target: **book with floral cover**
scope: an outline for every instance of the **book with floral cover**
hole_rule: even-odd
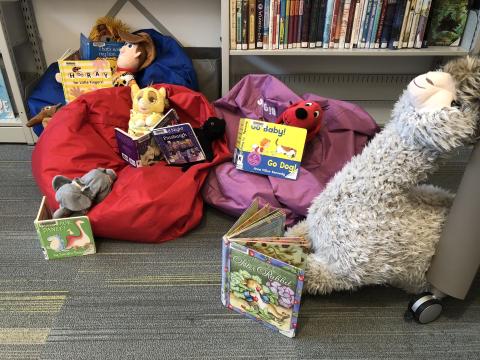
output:
[[[269,205],[261,206],[256,199],[223,238],[222,257],[222,289],[221,293],[222,303],[228,308],[260,322],[269,328],[289,337],[294,337],[296,332],[308,249],[308,244],[303,238],[293,237],[284,237],[285,213],[281,210],[273,208]]]

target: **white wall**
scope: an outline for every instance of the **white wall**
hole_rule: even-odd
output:
[[[115,0],[33,0],[33,5],[45,55],[48,64],[55,61],[67,48],[77,48],[79,44],[79,36],[82,31],[88,35],[92,26],[97,18],[106,14],[115,3]],[[220,0],[140,0],[141,4],[181,42],[183,46],[192,47],[220,47]],[[144,28],[153,28],[152,24],[138,12],[128,1],[119,13],[117,17],[131,26],[133,30]]]

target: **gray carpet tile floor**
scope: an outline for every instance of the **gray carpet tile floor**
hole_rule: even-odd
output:
[[[423,325],[404,320],[403,315],[410,296],[402,291],[387,287],[369,287],[356,292],[335,293],[329,296],[306,296],[302,304],[299,331],[295,339],[286,338],[224,308],[220,301],[220,272],[221,236],[233,222],[233,218],[207,206],[203,222],[185,237],[161,244],[145,244],[97,238],[98,254],[61,260],[44,261],[33,223],[41,198],[30,171],[30,158],[33,148],[25,145],[0,145],[0,359],[63,359],[355,359],[480,359],[480,282],[477,278],[466,300],[446,299],[443,315],[434,323]],[[459,153],[454,160],[444,164],[431,181],[455,190],[464,166],[465,153]]]

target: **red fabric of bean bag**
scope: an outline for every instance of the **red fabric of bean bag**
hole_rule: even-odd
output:
[[[56,113],[36,145],[32,157],[32,170],[34,178],[42,192],[47,198],[47,204],[52,211],[58,208],[51,182],[55,175],[63,175],[72,178],[83,175],[90,170],[98,167],[115,169],[118,177],[111,192],[105,200],[91,208],[88,214],[95,236],[142,242],[160,242],[177,238],[195,227],[200,221],[203,214],[203,200],[199,192],[208,174],[209,168],[231,158],[225,139],[215,142],[213,147],[215,156],[211,163],[201,163],[193,166],[184,173],[179,167],[168,166],[164,160],[150,167],[136,168],[129,165],[120,157],[114,131],[115,126],[127,130],[131,104],[130,87],[122,87],[98,90],[84,95],[62,108]],[[207,118],[215,115],[213,108],[203,95],[182,86],[166,84],[158,84],[156,88],[163,86],[167,89],[170,106],[175,108],[182,122],[188,122],[194,127],[200,127]]]

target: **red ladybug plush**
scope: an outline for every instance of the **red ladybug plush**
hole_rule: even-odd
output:
[[[278,124],[282,124],[299,127],[307,129],[307,135],[306,140],[307,142],[314,138],[320,131],[322,123],[323,114],[323,110],[319,104],[315,102],[306,100],[308,101],[301,101],[291,105],[280,115],[276,122]]]

